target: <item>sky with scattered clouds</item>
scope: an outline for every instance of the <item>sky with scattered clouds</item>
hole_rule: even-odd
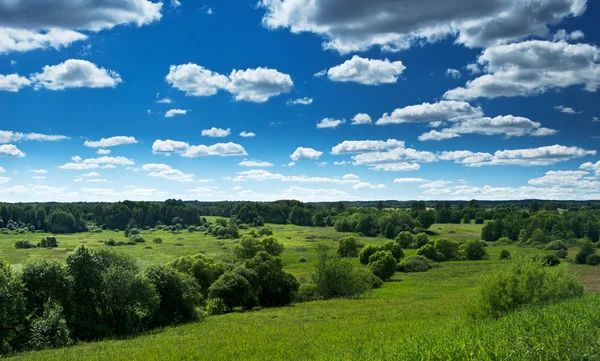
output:
[[[587,0],[470,0],[442,2],[438,0],[235,0],[230,2],[178,0],[52,1],[0,0],[0,201],[94,201],[183,199],[188,200],[256,200],[297,199],[305,201],[396,199],[600,199],[600,107],[598,91],[600,87],[600,3]]]

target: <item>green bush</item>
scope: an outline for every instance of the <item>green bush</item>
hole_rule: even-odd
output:
[[[408,257],[401,262],[398,266],[398,270],[405,273],[420,272],[425,272],[432,268],[433,268],[433,262],[429,259],[425,257],[417,255],[413,255]]]
[[[46,305],[42,315],[32,320],[29,341],[29,346],[34,349],[57,348],[66,346],[71,342],[70,340],[69,331],[62,311],[62,307],[56,304],[51,303]]]
[[[254,272],[256,276],[255,280],[250,280],[255,292],[258,296],[258,304],[263,307],[273,307],[286,305],[292,302],[294,296],[298,289],[299,285],[295,277],[291,274],[283,271],[283,263],[281,259],[266,252],[260,252],[253,258],[245,261],[244,266],[247,269]]]
[[[24,328],[25,315],[25,301],[23,293],[24,288],[17,276],[13,274],[10,265],[0,259],[0,355],[4,354],[14,349],[18,349],[20,345],[20,331]]]
[[[593,266],[595,266],[600,265],[600,255],[596,254],[591,254],[593,255],[589,255],[586,259],[586,264]]]
[[[265,236],[269,236],[273,235],[273,232],[271,228],[265,227],[263,227],[258,230],[258,236],[260,237]]]
[[[206,304],[206,310],[207,314],[212,315],[216,315],[223,314],[227,312],[227,307],[225,303],[222,299],[218,298],[213,298],[208,300]]]
[[[162,238],[156,237],[158,238],[154,238],[153,241],[153,243],[158,244],[162,244],[163,242]]]
[[[370,256],[368,266],[372,273],[383,281],[387,281],[393,276],[396,271],[398,267],[397,261],[390,251],[380,251]]]
[[[499,260],[510,260],[512,258],[510,252],[507,250],[502,250],[500,254]]]
[[[489,258],[487,251],[485,247],[485,243],[479,240],[469,240],[465,245],[464,249],[465,255],[467,260],[480,260]]]
[[[338,242],[337,252],[340,257],[356,257],[358,254],[358,243],[354,237],[343,237]]]
[[[550,254],[552,255],[544,255],[541,259],[542,264],[547,267],[551,267],[556,266],[560,264],[560,260],[559,259],[555,254]]]
[[[427,244],[429,241],[428,237],[426,233],[421,232],[416,235],[413,242],[410,246],[410,248],[417,249],[418,249]]]
[[[444,255],[437,251],[434,245],[431,244],[427,244],[417,250],[416,255],[422,256],[431,260],[440,262],[444,260]]]
[[[305,302],[317,300],[321,298],[318,292],[317,287],[314,283],[301,283],[295,297],[295,302]],[[369,272],[371,275],[373,274]]]
[[[490,273],[483,281],[480,288],[479,295],[474,307],[470,311],[473,316],[483,317],[488,316],[499,317],[514,309],[526,305],[553,302],[583,295],[584,291],[577,274],[570,273],[567,266],[545,267],[541,261],[537,261],[530,258],[521,258],[512,261],[508,267],[504,267]]]
[[[568,250],[568,248],[566,244],[563,241],[559,240],[555,240],[546,245],[545,249],[548,250]]]
[[[42,240],[38,243],[38,247],[43,248],[54,248],[58,247],[58,243],[55,237],[49,236],[47,237],[42,238]]]
[[[298,258],[297,262],[303,263],[307,262],[307,259],[303,256],[302,256]]]
[[[271,236],[268,236],[261,239],[260,242],[262,244],[262,248],[268,253],[271,255],[275,256],[279,256],[285,249],[285,248],[275,237]]]
[[[146,242],[144,238],[142,236],[138,235],[133,235],[135,236],[131,236],[130,240],[133,242],[138,243],[144,243]]]
[[[566,259],[568,255],[568,251],[563,249],[556,251],[555,256],[561,259]]]
[[[396,260],[396,261],[400,261],[400,259],[404,258],[404,253],[401,247],[396,243],[392,241],[387,242],[382,245],[381,250],[390,252]]]
[[[361,264],[366,265],[369,263],[369,257],[375,253],[381,250],[381,248],[377,246],[373,245],[367,245],[360,251],[359,256],[359,260]]]
[[[395,240],[402,248],[409,248],[414,241],[414,238],[412,233],[407,231],[404,231],[399,233]]]
[[[28,241],[30,240],[18,240],[20,241],[16,241],[14,246],[15,246],[16,249],[25,249],[34,248],[35,246]]]
[[[434,246],[437,252],[443,255],[443,258],[438,261],[444,260],[447,261],[456,259],[458,257],[459,245],[456,241],[446,238],[440,238],[435,240]]]
[[[257,277],[254,271],[247,270],[237,266],[234,270],[227,272],[218,278],[209,288],[209,300],[220,299],[224,307],[224,312],[229,312],[238,307],[248,310],[256,306],[258,303],[257,295],[248,279]]]
[[[578,252],[575,257],[575,263],[581,264],[585,264],[588,256],[593,254],[597,251],[593,244],[589,239],[583,239],[585,240],[581,241],[580,248]]]
[[[45,259],[26,263],[23,267],[21,275],[21,279],[25,288],[24,295],[27,301],[26,308],[29,315],[41,317],[46,310],[47,303],[50,302],[54,305],[64,308],[68,306],[69,296],[72,286],[72,280],[68,273],[66,265],[57,261]]]
[[[225,271],[225,265],[221,263],[216,263],[211,259],[201,254],[195,254],[197,255],[179,257],[168,263],[168,266],[173,268],[180,272],[188,275],[194,278],[200,288],[201,292],[205,295],[208,293],[208,289],[214,281],[215,282]]]

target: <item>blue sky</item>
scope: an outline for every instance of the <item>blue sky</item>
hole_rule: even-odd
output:
[[[582,0],[466,0],[447,4],[434,1],[380,0],[346,2],[340,0],[184,1],[154,2],[147,0],[73,2],[56,0],[50,12],[43,1],[0,1],[0,154],[0,201],[90,201],[187,199],[208,200],[269,200],[294,198],[306,201],[370,199],[519,199],[525,198],[600,199],[598,141],[600,134],[598,91],[600,84],[600,31],[594,21],[600,17],[600,5]]]

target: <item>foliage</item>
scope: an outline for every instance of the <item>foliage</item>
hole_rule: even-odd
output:
[[[268,236],[261,239],[262,248],[269,254],[275,256],[279,256],[285,249],[283,245],[276,238],[272,236]]]
[[[58,243],[55,237],[49,236],[47,237],[42,238],[42,240],[38,243],[38,247],[43,248],[54,248],[58,247]]]
[[[49,303],[44,306],[43,314],[32,321],[31,326],[29,345],[33,349],[56,348],[67,346],[71,341],[69,335],[69,331],[62,311],[62,307],[56,304]]]
[[[368,266],[372,273],[383,281],[387,281],[392,277],[398,268],[398,264],[396,259],[391,252],[387,251],[380,251],[370,256]]]
[[[211,259],[206,257],[201,254],[197,254],[192,256],[186,256],[180,257],[168,263],[169,266],[180,272],[193,277],[196,281],[202,293],[206,295],[211,284],[217,280],[225,271],[225,265],[221,263],[216,263]]]
[[[340,257],[356,257],[358,254],[358,243],[354,237],[345,237],[338,240],[337,253]]]
[[[593,244],[589,239],[585,239],[581,241],[579,250],[575,257],[575,262],[579,264],[585,264],[588,256],[593,255],[596,251],[596,249]]]
[[[568,248],[566,244],[562,241],[560,240],[556,240],[547,244],[545,248],[547,250],[568,250]]]
[[[479,240],[469,240],[465,245],[464,249],[465,255],[467,260],[478,260],[487,259],[488,255],[485,243]]]
[[[440,262],[444,260],[444,255],[436,250],[435,246],[431,244],[426,244],[426,245],[422,247],[417,250],[416,255],[422,256],[431,260]]]
[[[402,231],[404,232],[400,232],[396,238],[396,242],[403,248],[408,248],[413,244],[414,240],[412,233],[411,233],[407,231]]]
[[[459,245],[456,241],[446,238],[440,238],[435,240],[434,245],[435,249],[438,253],[442,255],[441,259],[438,259],[438,261],[446,260],[447,261],[456,259],[458,257]]]
[[[381,248],[377,246],[373,245],[367,245],[360,251],[359,256],[359,260],[361,264],[366,265],[369,263],[369,259],[371,255],[381,250]]]
[[[295,294],[298,290],[299,284],[295,277],[289,273],[283,271],[283,263],[281,259],[273,256],[266,252],[259,252],[254,258],[247,260],[244,264],[245,268],[255,272],[256,276],[255,280],[252,284],[256,289],[256,293],[258,297],[258,305],[265,307],[273,307],[286,305],[292,302]]]
[[[388,239],[393,239],[395,236],[395,228],[394,226],[391,222],[387,224],[385,228],[385,237]]]
[[[20,240],[15,242],[15,248],[18,249],[25,249],[34,248],[35,246],[28,241],[30,240]]]
[[[392,255],[396,260],[396,261],[400,261],[400,259],[404,258],[404,253],[400,245],[395,242],[391,241],[387,241],[389,242],[384,243],[381,248],[382,250],[390,252]]]
[[[411,248],[416,249],[420,248],[428,243],[429,241],[427,234],[423,233],[418,233],[414,238],[414,240],[410,246],[408,247]]]
[[[405,273],[420,272],[425,272],[432,268],[433,268],[433,262],[429,259],[425,257],[418,255],[414,255],[408,257],[401,262],[398,266],[398,270]]]
[[[563,249],[556,251],[555,255],[559,258],[562,259],[566,259],[568,255],[568,251]]]
[[[21,282],[12,272],[9,264],[0,259],[0,355],[20,347],[20,336],[23,331],[24,326],[25,306],[25,300],[23,294],[24,288]]]
[[[596,254],[591,254],[593,255],[589,255],[586,259],[586,264],[594,266],[600,265],[600,255]]]
[[[499,260],[510,260],[512,258],[510,252],[507,250],[502,250],[500,254]]]
[[[576,275],[568,271],[566,266],[546,267],[541,262],[526,258],[520,258],[510,262],[508,267],[499,269],[492,273],[481,283],[479,296],[471,313],[475,316],[483,317],[488,316],[499,317],[516,308],[526,305],[558,301],[583,295],[584,290]]]
[[[26,301],[27,314],[41,316],[46,310],[49,301],[54,308],[61,307],[61,313],[63,308],[68,307],[72,284],[72,280],[65,265],[51,260],[42,259],[25,264],[22,270],[21,279],[25,288],[24,294]]]
[[[256,293],[248,279],[249,278],[255,278],[256,274],[252,271],[248,270],[243,270],[240,266],[233,270],[225,273],[218,278],[209,288],[209,300],[220,303],[221,313],[225,312],[229,312],[233,310],[237,307],[244,309],[251,309],[256,306],[258,302]],[[219,301],[214,301],[218,299]]]

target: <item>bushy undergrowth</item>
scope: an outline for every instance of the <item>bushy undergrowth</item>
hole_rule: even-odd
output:
[[[492,273],[483,280],[478,299],[470,309],[470,313],[476,317],[499,317],[514,309],[527,305],[533,305],[563,300],[584,295],[584,290],[576,274],[569,272],[567,266],[547,267],[542,260],[537,260],[523,257],[511,261],[508,267],[502,268]]]

